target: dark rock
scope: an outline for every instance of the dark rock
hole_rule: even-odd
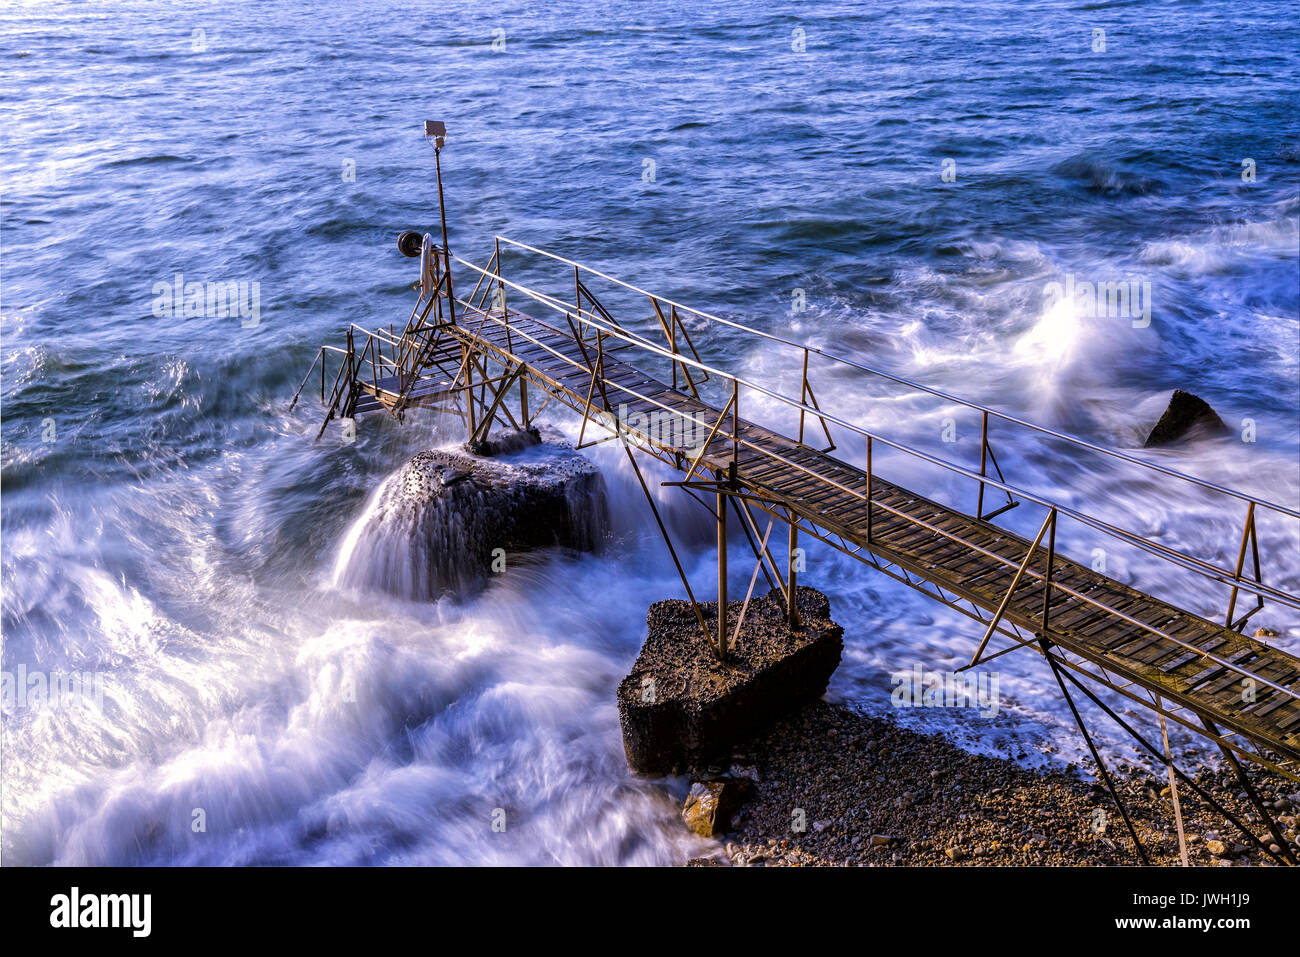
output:
[[[707,766],[714,761],[726,762],[732,744],[766,726],[771,720],[798,705],[820,697],[841,657],[843,629],[830,619],[828,598],[812,588],[801,587],[796,591],[803,627],[793,633],[787,625],[784,603],[779,589],[751,601],[741,632],[726,661],[720,661],[713,646],[706,641],[688,601],[668,600],[652,604],[647,617],[649,634],[631,672],[618,687],[618,702],[626,756],[632,769],[646,774],[669,774]],[[702,605],[707,621],[716,620],[716,603]],[[740,601],[729,603],[730,621],[734,622],[743,605]]]
[[[1152,447],[1172,443],[1182,438],[1194,429],[1209,433],[1221,433],[1229,431],[1227,426],[1208,404],[1198,396],[1179,390],[1175,390],[1167,408],[1145,441],[1144,447]]]
[[[722,867],[727,866],[716,858],[710,858],[698,857],[687,860],[685,866],[690,867]]]
[[[383,591],[413,600],[432,600],[447,594],[465,595],[485,586],[490,573],[502,571],[529,551],[552,547],[593,550],[603,538],[608,521],[603,481],[597,469],[555,432],[543,436],[535,429],[502,435],[478,446],[477,454],[464,447],[422,451],[385,481],[366,510],[356,536],[342,556],[335,578],[339,584]]]

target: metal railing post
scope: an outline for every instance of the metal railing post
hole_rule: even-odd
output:
[[[1248,503],[1246,518],[1243,527],[1242,537],[1234,573],[1234,583],[1231,590],[1230,600],[1225,623],[1226,628],[1231,628],[1239,589],[1239,582],[1243,571],[1247,545],[1252,528],[1255,503],[1252,501]]]
[[[787,584],[787,600],[788,624],[791,629],[796,629],[800,627],[800,619],[797,602],[797,564],[798,542],[798,526],[797,517],[792,515],[789,530],[787,559],[788,563]]]
[[[870,545],[873,540],[873,487],[874,483],[873,468],[873,443],[872,436],[867,435],[867,453],[866,457],[867,471],[867,541]]]
[[[981,479],[979,486],[976,518],[983,519],[983,505],[985,486],[982,478],[986,475],[988,442],[988,411],[982,413],[982,434],[980,456],[980,471]]]
[[[717,555],[718,577],[717,652],[720,659],[725,659],[727,654],[727,508],[726,495],[723,489],[724,474],[720,471],[715,474],[719,488],[716,496],[717,518]]]
[[[733,379],[732,424],[732,467],[733,477],[738,464],[739,431],[738,426],[738,411],[739,379]]]
[[[798,438],[799,444],[804,444],[806,410],[802,406],[807,405],[808,374],[809,350],[805,347],[803,352],[801,382],[799,427]]]
[[[1042,638],[1047,638],[1049,627],[1049,617],[1054,559],[1054,552],[1057,518],[1057,510],[1053,507],[1049,517],[1050,525],[1048,535],[1048,551],[1046,571],[1044,579],[1044,591],[1042,621]]]

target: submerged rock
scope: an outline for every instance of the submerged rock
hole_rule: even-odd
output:
[[[609,524],[604,486],[598,469],[555,433],[543,437],[536,429],[504,435],[481,445],[474,453],[465,447],[422,451],[384,482],[348,536],[335,573],[336,584],[379,590],[412,600],[433,600],[447,594],[465,595],[484,587],[491,573],[503,571],[527,551],[555,547],[592,551],[602,539]]]
[[[701,631],[688,601],[668,600],[652,604],[648,614],[648,636],[630,674],[620,684],[617,695],[626,757],[633,770],[651,775],[706,768],[711,762],[728,763],[733,743],[756,732],[793,707],[820,697],[841,658],[843,629],[830,619],[828,598],[811,588],[797,589],[802,629],[790,631],[780,590],[752,599],[740,634],[726,661],[720,661]],[[707,620],[714,621],[716,603],[701,604]],[[735,622],[743,603],[729,603],[729,619]]]
[[[1228,431],[1227,426],[1209,404],[1199,397],[1181,390],[1174,390],[1168,406],[1144,443],[1144,448],[1169,444],[1182,438],[1194,429],[1212,433]]]

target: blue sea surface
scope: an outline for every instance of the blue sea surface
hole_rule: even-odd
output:
[[[394,247],[400,229],[437,230],[437,195],[424,119],[447,122],[443,169],[452,250],[486,264],[496,233],[544,247],[676,300],[1294,509],[1300,506],[1300,22],[1286,2],[1100,2],[611,4],[49,2],[17,1],[0,9],[0,284],[0,441],[4,672],[88,673],[102,680],[102,708],[4,707],[3,861],[26,864],[673,864],[712,848],[678,821],[685,780],[643,781],[625,769],[613,691],[640,649],[647,605],[682,590],[618,448],[595,448],[615,508],[616,540],[606,552],[525,566],[468,602],[414,603],[334,586],[341,545],[379,483],[417,450],[461,439],[448,421],[362,419],[355,443],[320,425],[316,402],[288,403],[323,341],[340,345],[346,325],[401,326],[412,308],[416,270]],[[1024,652],[998,659],[1003,700],[998,717],[891,709],[891,672],[964,664],[982,635],[977,624],[828,549],[811,548],[803,581],[828,592],[847,643],[830,697],[1027,762],[1075,760],[1081,742],[1041,660]],[[991,437],[1007,479],[1219,564],[1235,559],[1245,504],[1001,428]],[[822,407],[939,455],[979,463],[979,414],[969,409],[828,366],[813,370]],[[704,325],[695,340],[706,360],[797,395],[798,356]],[[1147,454],[1139,447],[1175,387],[1207,398],[1233,433]],[[1052,307],[1044,290],[1068,281],[1150,283],[1150,324]],[[1227,596],[1138,552],[1113,551],[1107,572],[1219,618]],[[188,317],[158,304],[180,282],[244,283],[256,314]],[[660,496],[701,590],[712,578],[711,528],[698,506],[665,488]],[[1300,592],[1300,538],[1275,512],[1259,525],[1268,582]],[[930,494],[965,495],[957,481],[896,455],[878,462],[882,475]],[[568,274],[507,253],[506,273],[563,293]],[[1268,608],[1254,619],[1300,651],[1300,621]],[[1004,523],[1031,536],[1042,517],[1021,508]],[[1086,558],[1096,542],[1077,530],[1061,544]],[[1129,758],[1129,744],[1107,731],[1105,747]],[[735,562],[733,590],[744,590],[749,563]]]

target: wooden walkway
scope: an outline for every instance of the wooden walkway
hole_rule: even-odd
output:
[[[1057,553],[1054,560],[1048,634],[1051,642],[1135,686],[1183,706],[1222,729],[1240,734],[1285,762],[1300,760],[1300,658],[1141,593]],[[735,481],[745,493],[797,515],[802,522],[894,564],[992,614],[1001,607],[1032,542],[998,527],[927,499],[874,475],[871,496],[874,507],[869,535],[866,502],[869,476],[862,470],[739,416],[733,437],[730,412],[697,461],[696,475],[725,474],[736,459]],[[464,307],[456,325],[440,325],[435,366],[459,363],[465,349],[523,373],[534,389],[609,427],[617,413],[626,432],[684,471],[697,459],[700,443],[679,443],[680,431],[626,425],[670,412],[705,433],[723,411],[655,378],[619,358],[620,348],[603,348],[603,379],[592,382],[598,348],[593,337],[580,344],[571,331],[510,310],[508,330],[498,314]],[[1040,550],[1003,609],[1003,619],[1036,634],[1042,631],[1044,551]],[[408,404],[436,404],[449,398],[452,377],[432,374],[408,396]],[[356,413],[393,406],[400,390],[395,379],[381,382],[387,393],[365,386]],[[1156,635],[1126,618],[1136,619],[1171,636]],[[1254,694],[1242,694],[1249,675]]]

